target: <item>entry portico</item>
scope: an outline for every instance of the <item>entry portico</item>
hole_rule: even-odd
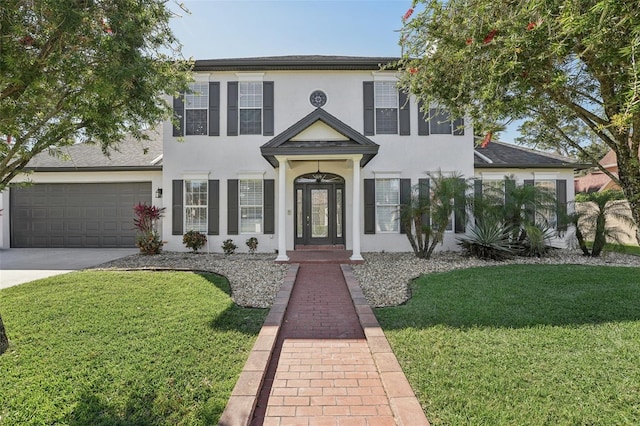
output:
[[[311,244],[344,242],[346,234],[350,235],[351,260],[362,260],[360,245],[361,212],[360,193],[361,182],[360,171],[378,152],[378,145],[324,110],[318,108],[261,147],[262,156],[278,170],[278,261],[287,261],[287,242]],[[287,205],[294,205],[295,214],[291,215]],[[346,170],[350,170],[350,176],[341,176]],[[345,214],[350,216],[351,221],[344,221]],[[345,187],[347,180],[351,184],[349,189]],[[344,230],[347,223],[350,229]]]

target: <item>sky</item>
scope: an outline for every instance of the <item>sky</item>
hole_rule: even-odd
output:
[[[332,55],[400,57],[399,30],[402,26],[402,17],[412,4],[412,0],[250,0],[176,0],[168,4],[176,14],[171,25],[174,33],[183,45],[182,51],[185,58],[210,59],[292,55]],[[510,143],[517,134],[512,128],[501,134],[500,140]],[[189,13],[178,7],[181,2]]]

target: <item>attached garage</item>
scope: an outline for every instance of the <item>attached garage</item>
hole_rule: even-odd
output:
[[[133,227],[133,208],[138,202],[152,204],[152,182],[110,182],[108,183],[39,183],[28,187],[10,188],[10,229],[11,247],[20,248],[44,248],[55,247],[78,248],[114,248],[135,247],[135,231]]]

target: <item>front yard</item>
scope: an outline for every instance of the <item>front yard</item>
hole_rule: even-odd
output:
[[[9,350],[0,357],[0,425],[60,424],[75,425],[172,425],[215,424],[224,407],[266,315],[266,310],[238,308],[230,299],[227,280],[216,275],[178,272],[77,272],[29,283],[0,291],[0,308],[11,342]]]
[[[511,265],[462,270],[423,276],[413,284],[413,297],[405,306],[377,309],[376,314],[431,423],[438,425],[640,425],[640,268],[564,265]]]

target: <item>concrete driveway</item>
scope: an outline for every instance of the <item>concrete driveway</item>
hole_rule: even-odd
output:
[[[12,249],[0,249],[0,289],[55,275],[88,268],[139,252],[137,248],[123,249],[60,249],[56,248],[28,249]]]

